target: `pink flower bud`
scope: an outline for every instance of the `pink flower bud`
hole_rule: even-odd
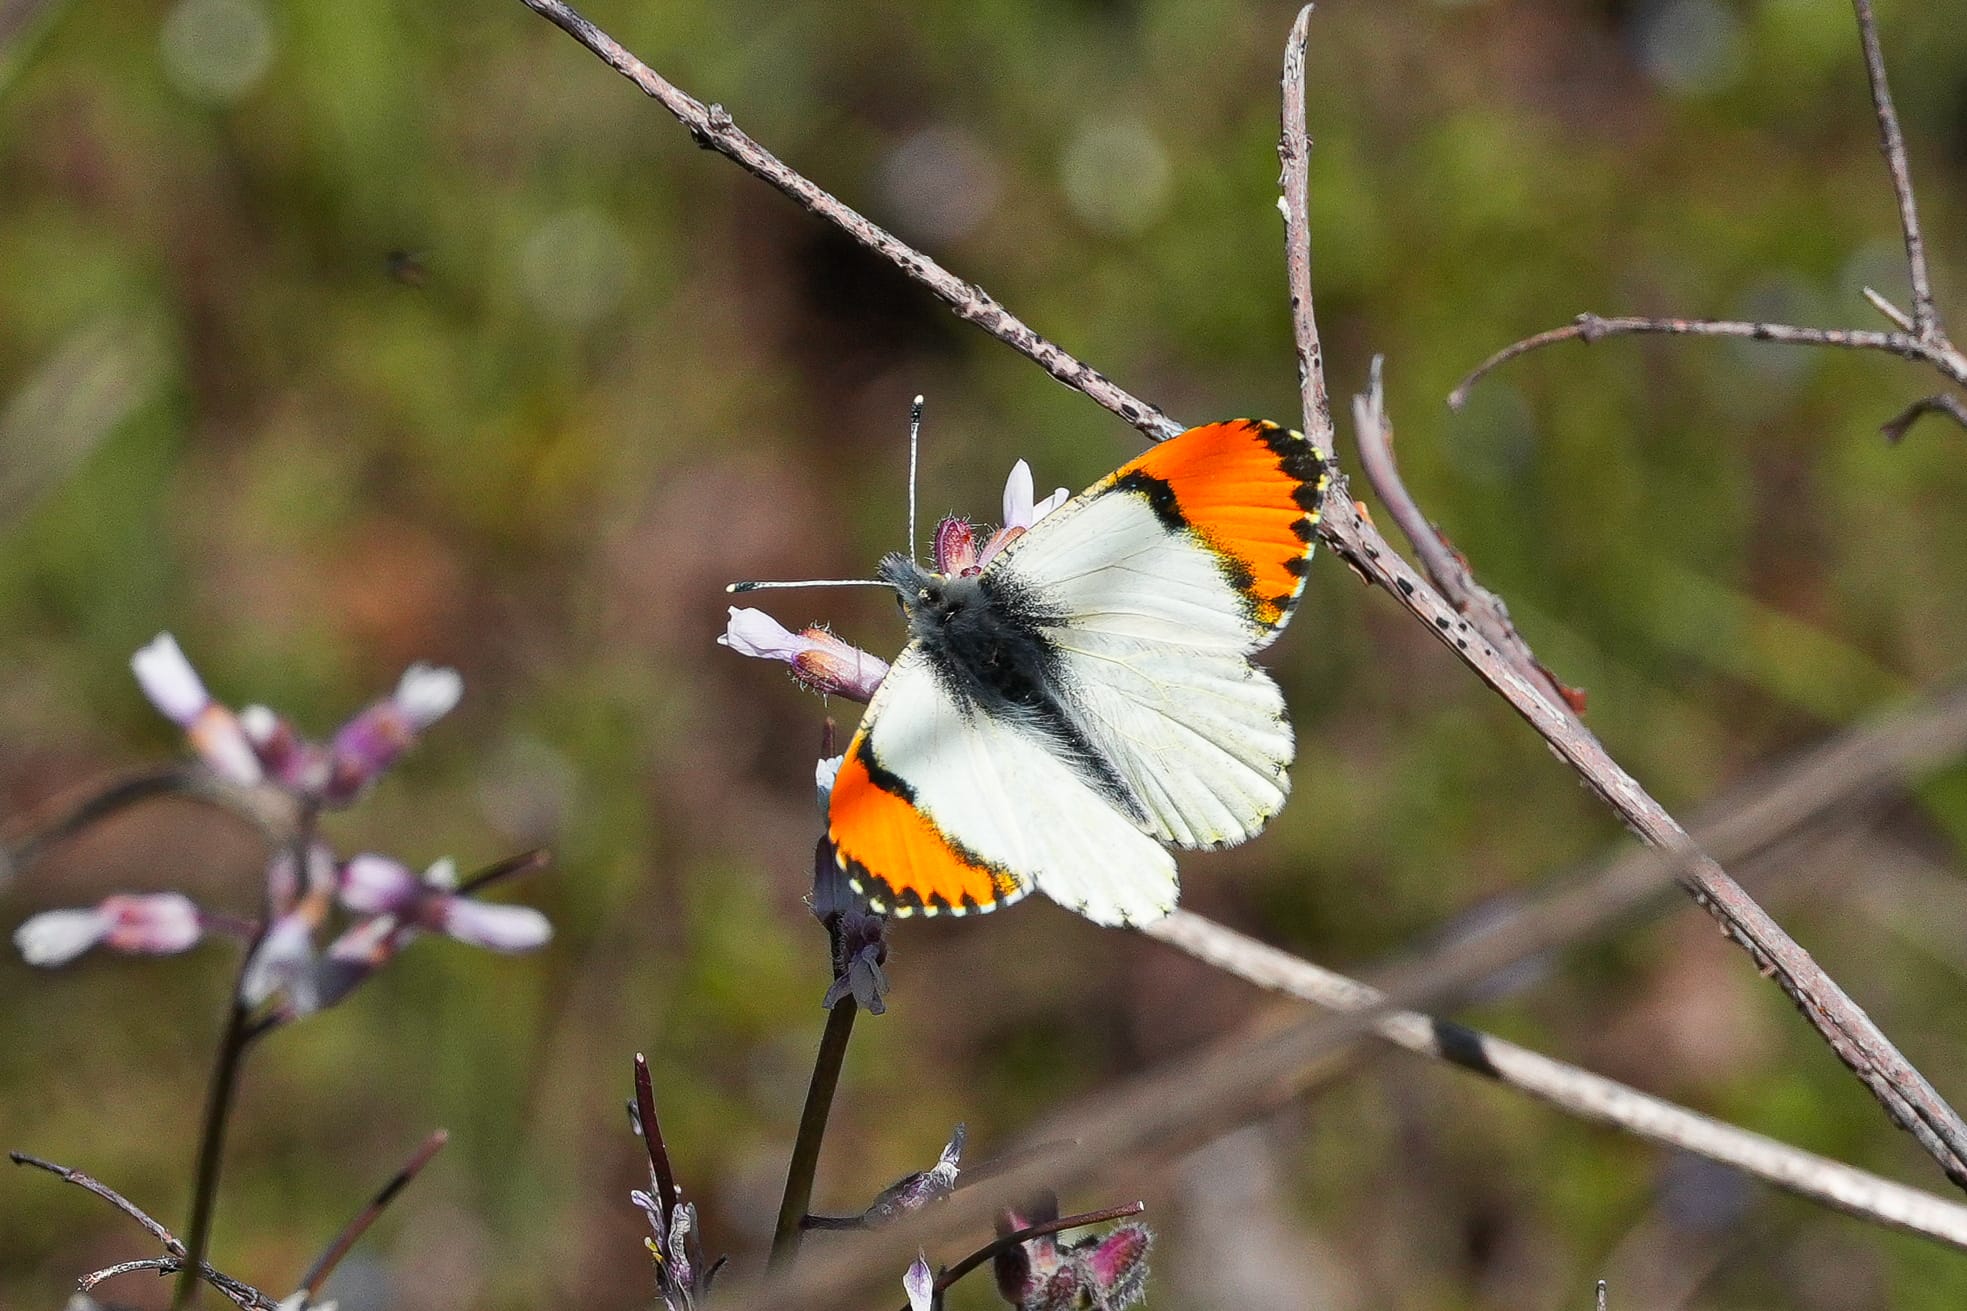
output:
[[[978,567],[976,534],[971,525],[963,519],[952,517],[944,520],[939,524],[935,537],[934,554],[937,570],[947,576],[957,577]]]

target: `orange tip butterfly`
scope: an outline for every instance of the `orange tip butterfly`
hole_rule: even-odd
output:
[[[1173,910],[1179,889],[1171,848],[1224,848],[1255,836],[1284,805],[1295,743],[1279,686],[1249,658],[1278,637],[1300,597],[1328,475],[1325,454],[1300,434],[1264,421],[1239,420],[1195,427],[1149,450],[967,566],[936,573],[899,554],[883,560],[879,581],[898,592],[912,639],[882,679],[832,781],[827,831],[841,869],[873,910],[894,915],[992,912],[1037,890],[1099,924],[1144,924]]]

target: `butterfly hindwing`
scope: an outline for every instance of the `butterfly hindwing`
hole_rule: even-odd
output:
[[[1175,904],[1174,861],[1030,727],[994,716],[955,695],[921,645],[913,642],[890,669],[846,755],[829,803],[829,833],[840,864],[874,909],[895,913],[959,914],[993,909],[1037,889],[1099,923],[1136,923],[1158,918]]]

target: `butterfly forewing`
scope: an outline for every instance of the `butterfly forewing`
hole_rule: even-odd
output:
[[[1322,457],[1303,437],[1268,424],[1240,421],[1195,428],[1141,456],[1038,524],[993,563],[1056,618],[1044,635],[1060,654],[1061,694],[1083,731],[1128,784],[1155,838],[1187,847],[1228,846],[1254,835],[1284,804],[1294,743],[1280,691],[1247,655],[1275,639],[1299,597],[1326,477]]]

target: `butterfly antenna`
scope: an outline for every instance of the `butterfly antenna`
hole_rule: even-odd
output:
[[[923,396],[918,394],[913,400],[910,413],[908,511],[908,541],[911,561],[918,560],[917,541],[917,480],[920,431],[925,401]]]
[[[821,579],[817,580],[771,581],[741,581],[728,584],[725,589],[727,593],[739,593],[763,590],[776,590],[800,588],[869,586],[892,588],[891,584],[875,579]]]

